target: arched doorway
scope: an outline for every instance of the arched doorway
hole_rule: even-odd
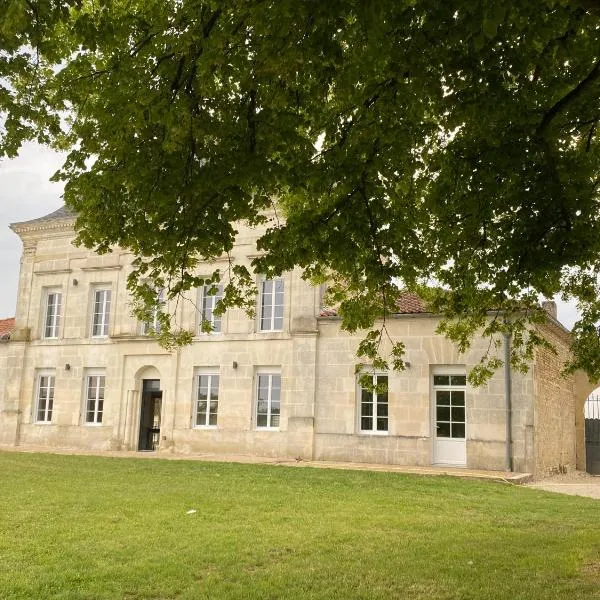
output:
[[[151,366],[147,366],[139,370],[136,375],[136,387],[140,389],[138,419],[138,428],[137,451],[156,451],[159,447],[161,436],[160,436],[162,416],[162,401],[163,393],[161,387],[160,375],[157,369]]]
[[[594,474],[600,474],[600,388],[596,388],[587,398],[584,407],[585,431],[586,461],[586,472]]]

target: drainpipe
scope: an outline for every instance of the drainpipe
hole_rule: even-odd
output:
[[[511,376],[510,353],[510,335],[506,333],[504,335],[504,364],[505,386],[506,418],[506,467],[509,472],[513,472],[512,437],[512,391]]]

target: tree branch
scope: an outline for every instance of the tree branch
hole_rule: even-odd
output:
[[[570,103],[580,97],[585,90],[600,77],[600,60],[595,63],[593,68],[584,79],[580,81],[578,85],[554,104],[545,114],[537,130],[538,136],[543,136],[553,121],[562,111]]]

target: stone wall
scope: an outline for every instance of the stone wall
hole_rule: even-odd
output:
[[[388,382],[390,419],[389,434],[385,436],[360,433],[357,420],[358,394],[355,372],[356,359],[355,352],[360,338],[340,331],[338,320],[330,318],[319,321],[315,439],[315,458],[326,460],[354,460],[364,462],[426,465],[434,463],[433,443],[432,375],[436,369],[453,366],[459,372],[467,373],[480,359],[489,346],[489,340],[475,339],[469,351],[462,356],[452,343],[436,334],[439,318],[425,315],[405,315],[389,319],[387,327],[392,339],[404,342],[410,367],[402,373],[390,373]],[[486,385],[476,388],[466,385],[467,425],[467,468],[506,470],[506,392],[503,370],[496,372]],[[512,450],[516,470],[531,471],[534,465],[533,436],[533,380],[530,374],[513,374],[513,407]]]
[[[556,349],[556,353],[543,348],[537,350],[533,366],[535,391],[535,477],[541,477],[576,469],[576,391],[574,376],[561,377],[561,372],[570,356],[568,335],[552,322],[543,327],[543,334]]]

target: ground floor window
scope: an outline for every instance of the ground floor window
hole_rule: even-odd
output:
[[[197,393],[195,419],[195,426],[200,427],[213,426],[217,426],[217,420],[219,393],[219,375],[215,373],[200,373],[197,377]]]
[[[37,422],[44,422],[49,423],[52,419],[55,384],[55,374],[48,372],[42,372],[38,374],[37,382],[36,401],[36,406],[35,417]]]
[[[433,375],[433,384],[435,404],[436,428],[436,436],[439,438],[465,438],[466,417],[465,408],[465,396],[466,376],[457,374]]]
[[[103,417],[103,410],[105,386],[105,376],[102,374],[89,374],[86,381],[85,414],[85,423],[90,424],[101,424]]]
[[[389,425],[388,408],[388,375],[376,374],[372,376],[372,386],[364,387],[359,385],[360,405],[359,428],[360,432],[369,433],[387,433]]]
[[[281,375],[276,373],[259,373],[257,377],[256,428],[264,428],[275,429],[279,428],[280,420]]]

